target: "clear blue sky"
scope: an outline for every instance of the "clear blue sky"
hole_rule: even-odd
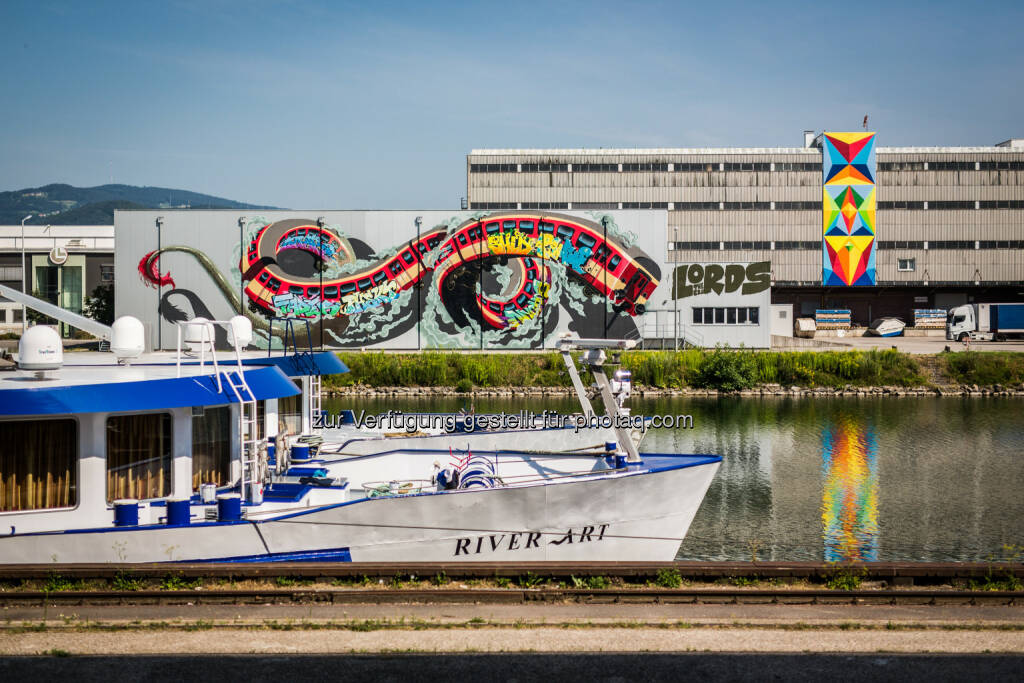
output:
[[[86,187],[110,182],[173,187],[291,208],[456,208],[465,191],[465,154],[479,147],[628,147],[797,146],[804,129],[857,130],[866,113],[881,145],[984,145],[1024,135],[1024,50],[1021,46],[1024,2],[837,3],[811,2],[538,2],[284,2],[209,0],[109,2],[5,0],[0,6],[0,189],[11,190],[59,181]]]

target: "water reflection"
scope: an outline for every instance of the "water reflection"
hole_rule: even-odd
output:
[[[1024,400],[1017,398],[888,398],[860,397],[759,399],[734,397],[640,399],[630,401],[634,414],[693,414],[694,429],[652,431],[642,445],[645,452],[716,453],[725,459],[677,555],[678,559],[810,561],[864,559],[883,561],[983,561],[1000,552],[1004,544],[1024,544]],[[458,411],[467,401],[463,398],[327,400],[329,410],[352,407],[378,413],[389,409]],[[567,399],[525,396],[511,399],[478,397],[474,401],[477,412],[557,410],[571,413],[579,404]]]
[[[878,559],[879,539],[878,510],[878,477],[877,444],[875,431],[853,417],[845,417],[824,430],[822,437],[822,448],[824,481],[821,510],[825,562],[849,561],[873,561]]]

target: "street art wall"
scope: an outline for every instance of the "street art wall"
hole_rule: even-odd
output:
[[[875,133],[866,132],[846,133],[827,133],[823,133],[823,267],[822,284],[828,286],[874,286],[876,282],[875,232],[876,226],[876,199],[875,176],[876,170]]]
[[[278,346],[288,325],[303,338],[308,328],[313,344],[339,348],[551,348],[565,332],[585,337],[638,338],[638,322],[663,279],[666,213],[654,211],[588,212],[571,213],[521,210],[493,212],[326,212],[322,215],[276,211],[253,217],[226,211],[119,212],[114,216],[117,241],[116,313],[136,315],[149,325],[155,346],[172,347],[176,342],[175,322],[196,317],[225,319],[241,311],[253,321],[260,345]]]

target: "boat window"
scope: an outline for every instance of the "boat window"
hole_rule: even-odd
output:
[[[403,252],[401,256],[403,261],[407,264],[412,265],[415,261],[413,255],[408,250]]]
[[[107,502],[119,499],[146,499],[164,497],[170,493],[170,478],[172,451],[171,431],[173,418],[167,413],[112,416],[107,419]]]
[[[229,406],[204,407],[199,414],[193,414],[192,423],[192,491],[198,491],[201,484],[210,483],[220,486],[230,483],[231,439],[231,415]]]
[[[609,262],[608,267],[611,271],[615,270],[621,261],[621,256],[617,255],[612,256]]]
[[[374,275],[373,279],[374,283],[379,285],[387,280],[387,276],[382,270]]]
[[[278,398],[278,410],[279,424],[278,431],[279,435],[297,435],[302,433],[302,405],[303,397],[301,393],[294,396]],[[301,380],[293,379],[293,383],[301,390],[302,387]]]
[[[0,422],[0,443],[4,444],[0,452],[0,512],[71,507],[77,504],[77,450],[78,436],[77,421],[73,419],[21,420]]]
[[[367,290],[371,285],[371,279],[369,277],[358,280],[358,286],[361,291]]]

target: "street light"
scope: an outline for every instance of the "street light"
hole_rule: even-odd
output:
[[[34,216],[30,214],[21,220],[21,250],[22,272],[22,293],[26,295],[26,278],[25,274],[26,270],[25,247],[25,232],[24,230],[25,222]],[[27,331],[27,309],[23,302],[22,309],[22,335]]]

